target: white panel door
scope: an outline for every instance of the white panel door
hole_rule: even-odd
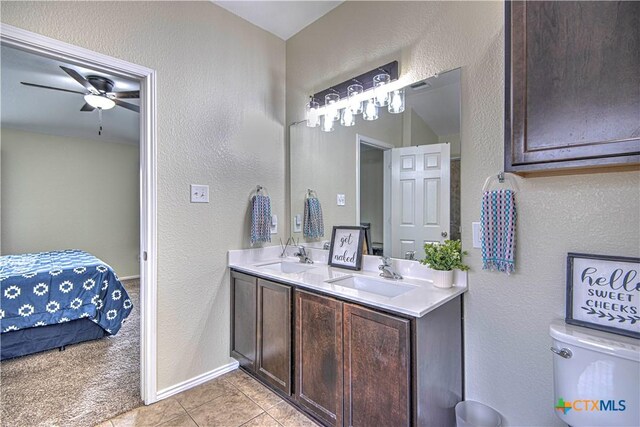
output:
[[[450,144],[432,144],[414,147],[395,148],[391,150],[391,216],[390,220],[391,236],[391,257],[404,258],[407,251],[416,251],[416,259],[424,258],[424,244],[428,242],[442,242],[449,237],[450,228]]]

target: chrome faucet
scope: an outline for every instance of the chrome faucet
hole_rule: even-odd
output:
[[[379,270],[381,270],[380,276],[389,279],[398,280],[404,278],[400,274],[394,271],[391,265],[391,259],[388,257],[381,257],[382,264],[379,266]]]
[[[304,246],[299,246],[298,248],[298,252],[294,253],[294,256],[296,256],[299,258],[299,262],[302,263],[309,264],[313,264],[312,260],[308,255]]]

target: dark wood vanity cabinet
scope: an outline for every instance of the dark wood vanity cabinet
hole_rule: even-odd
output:
[[[344,409],[345,426],[409,426],[411,421],[411,407],[410,324],[409,320],[385,314],[354,305],[344,303]]]
[[[455,425],[454,407],[462,398],[462,304],[459,296],[418,318],[392,314],[380,309],[350,302],[309,290],[275,282],[231,271],[231,354],[245,370],[324,425],[340,427],[394,426],[434,426]]]
[[[505,12],[505,67],[505,171],[524,173],[603,167],[636,168],[640,160],[640,27],[640,2],[628,1],[506,1]]]
[[[295,291],[296,324],[295,341],[295,395],[297,402],[323,421],[328,425],[335,426],[343,426],[343,303],[335,299],[302,291]]]
[[[242,367],[258,376],[268,384],[288,395],[291,393],[291,287],[281,284],[261,279],[234,271],[231,272],[231,356],[237,359]]]

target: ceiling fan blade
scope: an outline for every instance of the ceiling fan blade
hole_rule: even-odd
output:
[[[36,84],[24,82],[19,82],[24,85],[29,86],[47,89],[61,91],[78,94],[85,95],[85,93],[83,92],[76,91],[65,89],[47,86]]]
[[[122,107],[139,113],[140,111],[140,107],[136,105],[126,102],[122,101],[118,99],[113,99],[113,100],[116,104],[117,105]]]
[[[59,67],[64,71],[76,81],[92,93],[95,94],[99,94],[99,91],[86,79],[76,71],[72,69],[62,66]]]
[[[128,98],[139,98],[139,91],[124,91],[120,92],[111,92],[107,94],[112,96],[119,99]]]
[[[80,111],[85,112],[90,112],[96,109],[88,103],[85,103],[81,109],[80,110]]]

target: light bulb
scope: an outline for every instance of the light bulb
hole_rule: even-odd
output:
[[[401,113],[405,110],[404,89],[399,89],[391,92],[391,100],[388,107],[388,112],[395,114]]]
[[[332,132],[334,129],[334,120],[326,115],[325,114],[322,118],[322,122],[321,129],[323,132]]]
[[[351,107],[347,106],[343,111],[341,119],[341,124],[346,127],[354,126],[355,124],[355,119],[353,111]]]
[[[367,100],[363,115],[364,120],[366,120],[370,121],[378,119],[378,109],[376,105],[375,106],[375,101],[372,97],[372,99]]]
[[[340,120],[340,113],[338,109],[333,107],[333,104],[336,104],[340,99],[339,93],[330,93],[325,96],[325,105],[327,109],[327,114],[326,112],[325,117],[329,116],[334,122]]]
[[[387,90],[387,86],[391,80],[389,74],[384,73],[374,76],[373,81],[374,90],[376,103],[376,106],[380,107],[384,107],[388,106],[389,100],[389,93]]]

